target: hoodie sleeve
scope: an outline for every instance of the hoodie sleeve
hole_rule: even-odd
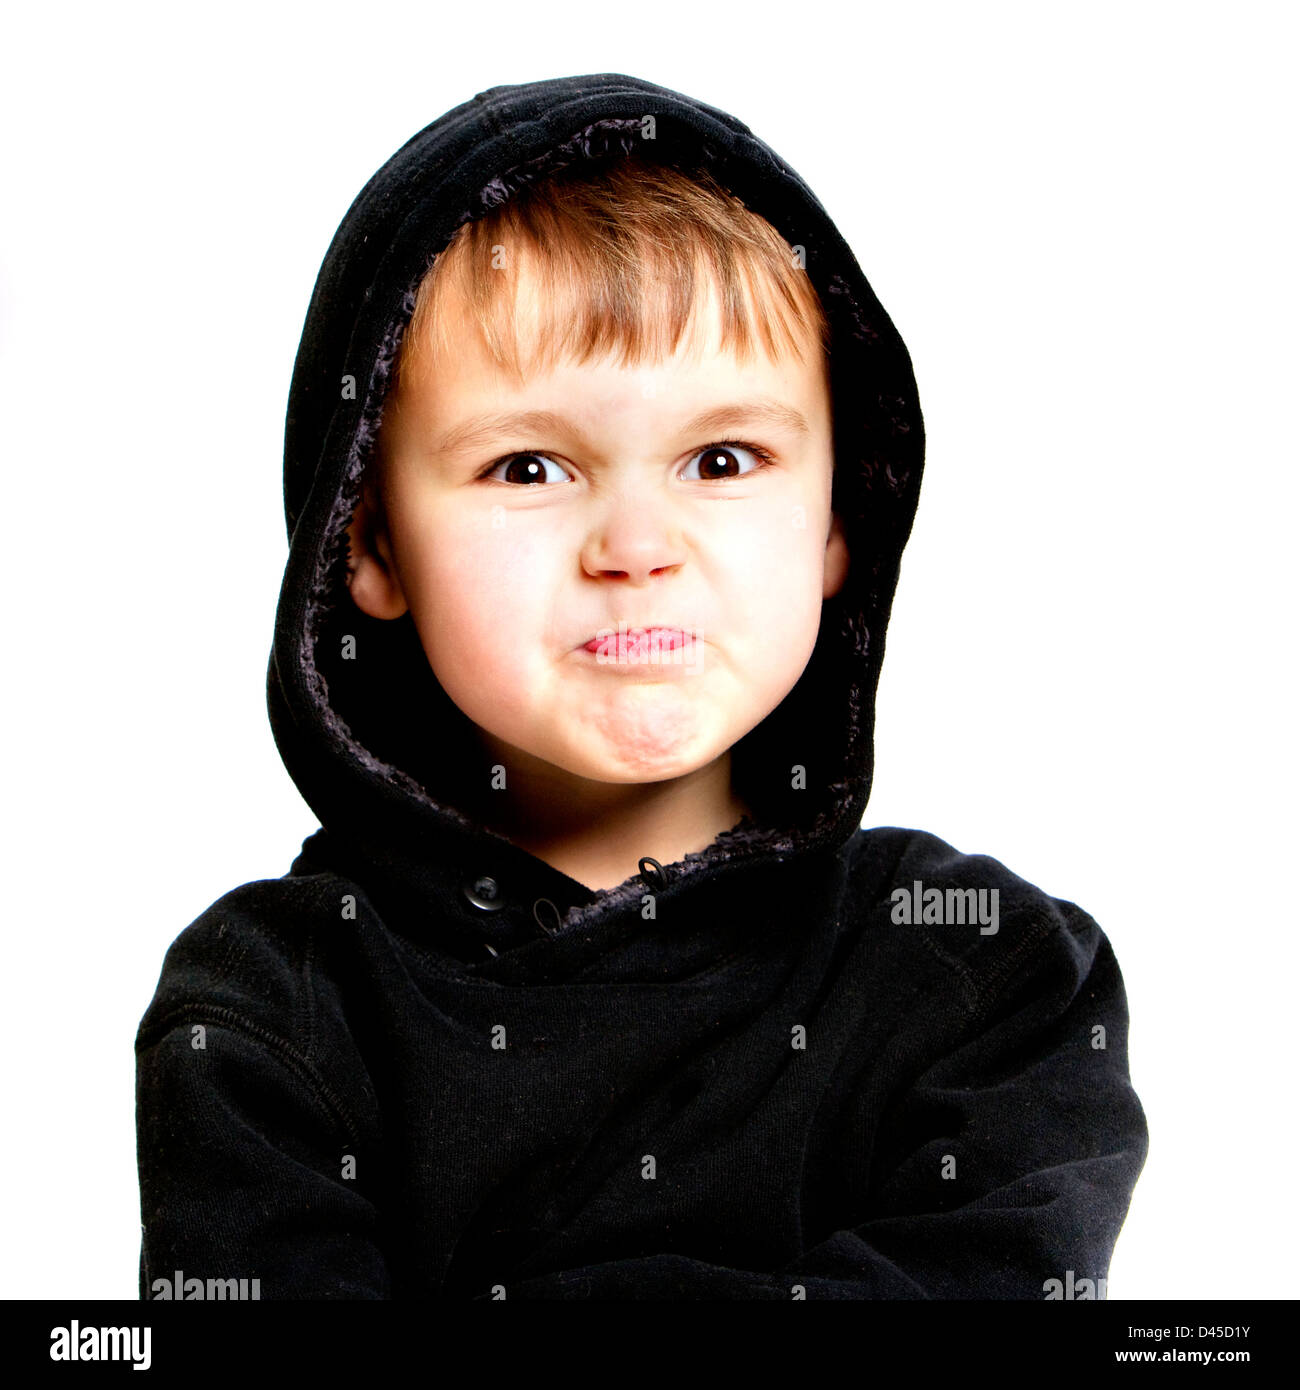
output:
[[[1106,1271],[1149,1145],[1146,1120],[1127,1073],[1127,999],[1111,945],[1091,918],[1071,904],[1054,903],[1060,924],[982,1008],[979,987],[970,976],[971,1021],[959,1046],[927,1067],[873,1123],[865,1096],[855,1098],[843,1147],[850,1152],[871,1154],[870,1171],[857,1174],[853,1197],[866,1219],[846,1223],[775,1271],[735,1269],[664,1252],[545,1274],[505,1288],[507,1298],[676,1299],[1032,1299],[1105,1297]]]
[[[186,1279],[259,1280],[256,1296],[265,1299],[381,1299],[389,1297],[389,1279],[378,1238],[376,1209],[347,1170],[359,1147],[331,1100],[328,1085],[291,1045],[229,1009],[194,1008],[177,1021],[174,1014],[137,1044],[137,1140],[143,1229],[140,1266],[140,1298],[175,1297]]]

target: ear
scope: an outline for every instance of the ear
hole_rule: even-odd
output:
[[[829,598],[838,593],[846,579],[849,567],[849,553],[847,543],[839,516],[832,512],[826,550],[824,572],[823,599]]]
[[[362,493],[348,530],[349,550],[347,583],[352,600],[363,613],[378,619],[392,619],[402,616],[408,608],[395,567],[381,500],[372,478],[368,476],[363,480]]]

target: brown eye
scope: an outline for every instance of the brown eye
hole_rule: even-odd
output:
[[[499,477],[500,481],[521,485],[540,484],[550,482],[568,481],[568,475],[550,460],[539,453],[519,453],[501,461],[486,473],[485,477]],[[559,472],[559,477],[547,477],[547,465]]]
[[[698,478],[704,481],[745,476],[760,469],[770,460],[770,456],[752,446],[728,443],[708,447],[695,456],[683,476],[693,480],[690,470],[698,462]],[[745,455],[756,461],[749,468],[742,465]]]

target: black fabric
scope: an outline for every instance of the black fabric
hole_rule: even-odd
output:
[[[1102,1282],[1148,1146],[1144,1114],[1127,1076],[1127,1002],[1113,952],[1095,921],[984,857],[966,856],[921,831],[859,829],[870,789],[874,703],[889,611],[920,485],[924,431],[909,356],[833,223],[794,171],[730,115],[659,86],[614,73],[495,88],[459,106],[414,137],[372,179],[346,215],[320,271],[294,371],[285,439],[285,500],[290,546],[267,685],[272,723],[283,760],[322,824],[284,878],[244,885],[217,902],[173,942],[137,1039],[137,1126],[142,1211],[141,1298],[186,1279],[259,1279],[262,1298],[1045,1298],[1056,1280]],[[484,780],[471,725],[436,683],[409,617],[386,623],[361,616],[345,589],[346,533],[418,280],[456,229],[537,178],[580,161],[650,158],[709,173],[804,251],[831,324],[837,509],[853,557],[843,590],[825,603],[816,651],[787,701],[733,749],[738,785],[754,815],[675,864],[644,863],[616,888],[595,892],[480,824],[471,788]],[[902,906],[937,888],[998,892],[995,922],[901,921]],[[342,660],[345,633],[368,657]],[[807,790],[791,787],[793,766],[807,768]]]

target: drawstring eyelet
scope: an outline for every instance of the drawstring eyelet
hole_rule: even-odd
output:
[[[534,919],[541,930],[549,937],[554,937],[562,924],[562,921],[558,909],[549,899],[539,898],[534,902],[533,909]],[[556,925],[552,927],[542,920],[537,910],[544,904],[554,914]]]
[[[652,890],[661,890],[667,886],[667,876],[662,866],[655,859],[648,857],[641,857],[638,862],[639,875]],[[647,865],[653,866],[647,871]]]

